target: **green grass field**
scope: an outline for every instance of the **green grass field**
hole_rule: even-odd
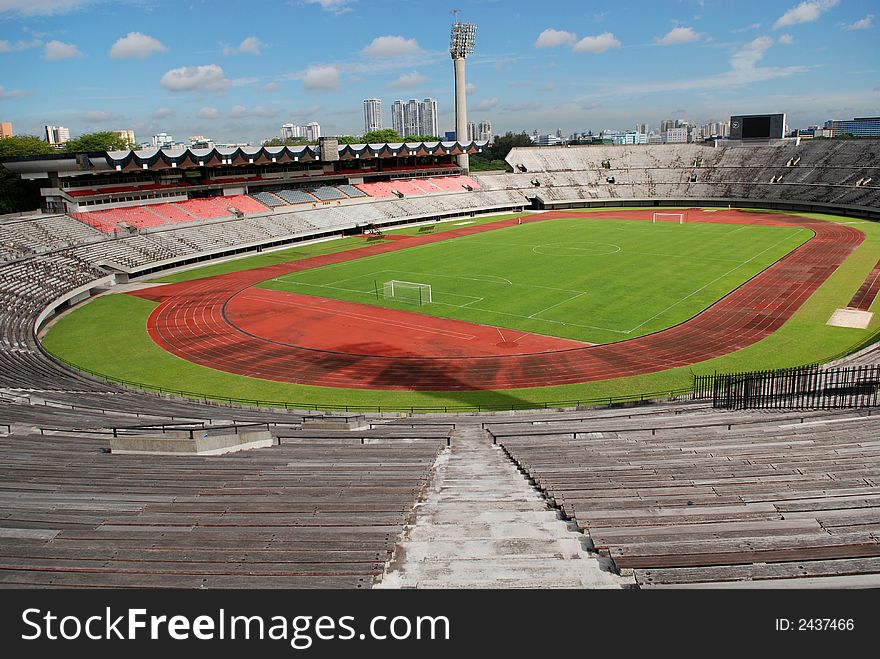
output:
[[[837,308],[844,307],[880,258],[880,223],[863,222],[853,226],[866,234],[866,240],[777,333],[745,349],[691,366],[645,375],[574,385],[500,391],[446,392],[393,392],[377,390],[350,390],[294,385],[238,376],[186,362],[160,349],[147,335],[145,322],[157,303],[127,295],[113,294],[97,298],[61,318],[43,338],[45,349],[81,367],[113,377],[171,389],[183,389],[221,400],[231,397],[268,401],[285,401],[293,405],[345,406],[434,407],[539,405],[547,401],[597,400],[605,397],[667,391],[691,385],[692,374],[786,367],[826,360],[859,347],[880,332],[880,297],[872,304],[875,317],[868,331],[827,326],[826,321]],[[290,249],[197,268],[170,276],[168,280],[181,281],[306,257],[324,251],[337,251],[364,245],[362,238],[294,247]],[[810,214],[813,218],[848,223],[852,219]],[[456,221],[438,224],[437,231],[455,228]],[[418,228],[406,228],[392,233],[416,235]]]
[[[692,317],[812,237],[811,231],[802,228],[694,223],[682,224],[619,220],[561,219],[525,224],[411,248],[291,274],[262,283],[262,287],[351,301],[596,343],[610,343],[658,331]],[[394,281],[431,285],[429,304],[427,288],[395,284],[393,292],[384,284]]]

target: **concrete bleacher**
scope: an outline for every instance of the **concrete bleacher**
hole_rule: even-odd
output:
[[[50,436],[15,435],[0,446],[0,516],[0,587],[296,588],[370,588],[384,566],[443,444],[435,441],[365,444],[331,439],[291,444],[216,457],[114,455],[100,449],[110,446],[108,440],[78,435],[54,434]]]
[[[170,203],[159,203],[140,206],[132,206],[71,213],[71,217],[106,234],[115,234],[124,224],[139,230],[173,224],[234,217],[232,208],[246,215],[266,213],[268,208],[257,200],[246,195],[223,196],[225,197],[197,198]]]
[[[631,570],[639,587],[716,587],[720,586],[779,587],[791,580],[809,578],[815,586],[880,585],[880,545],[876,537],[880,490],[871,481],[880,468],[880,417],[826,413],[703,413],[630,418],[559,419],[536,426],[526,421],[487,426],[494,438],[548,497],[590,537],[595,548],[622,570]]]
[[[256,192],[251,195],[252,198],[264,205],[270,208],[278,207],[288,205],[285,201],[273,193],[267,192]]]
[[[195,198],[185,201],[177,202],[173,205],[195,218],[208,220],[221,218],[229,214],[226,208],[224,208],[222,203],[216,203],[214,198],[208,199]],[[182,221],[175,218],[168,218],[172,221]]]
[[[59,215],[39,216],[0,222],[0,262],[9,261],[59,249],[67,248],[77,244],[97,241],[106,238],[105,232],[82,223],[66,215]]]
[[[312,203],[318,199],[309,192],[304,190],[286,190],[275,191],[274,194],[288,204],[293,205],[297,204]]]
[[[880,190],[877,140],[836,141],[818,140],[780,146],[741,148],[725,146],[713,147],[695,144],[679,145],[518,148],[512,150],[506,159],[516,174],[508,175],[475,175],[476,179],[488,189],[498,189],[506,185],[555,202],[600,199],[692,198],[753,199],[844,204],[875,209],[880,203]],[[615,184],[608,183],[605,178],[614,178]]]
[[[311,190],[311,193],[320,200],[325,201],[330,201],[342,199],[346,199],[348,196],[336,188],[331,186],[320,186]]]
[[[344,184],[336,186],[342,193],[349,197],[354,198],[364,197],[367,196],[363,192],[353,185]]]
[[[358,184],[354,187],[366,195],[378,198],[399,196],[397,195],[414,196],[467,191],[469,187],[474,190],[481,190],[481,184],[473,178],[466,176],[447,176],[445,177],[408,178],[393,179],[389,181],[369,182]]]

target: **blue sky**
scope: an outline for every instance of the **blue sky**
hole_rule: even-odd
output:
[[[89,131],[134,128],[140,141],[163,129],[181,139],[200,133],[219,141],[258,140],[277,135],[281,123],[319,121],[327,134],[359,134],[363,130],[362,99],[376,96],[386,101],[385,124],[390,124],[390,102],[396,98],[437,98],[441,132],[452,128],[452,65],[447,51],[452,8],[461,9],[461,19],[478,24],[477,51],[468,61],[470,120],[491,119],[496,131],[576,132],[631,128],[639,121],[656,128],[664,117],[700,122],[723,119],[734,113],[787,112],[792,128],[832,119],[880,115],[880,0],[740,0],[596,1],[452,0],[253,0],[249,2],[218,0],[0,0],[0,120],[13,122],[16,133],[39,133],[46,122],[68,126],[74,135]]]

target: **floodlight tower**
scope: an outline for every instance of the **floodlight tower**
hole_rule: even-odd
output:
[[[476,25],[460,22],[456,11],[456,19],[452,26],[450,44],[450,52],[454,65],[455,85],[456,140],[460,143],[467,142],[467,102],[466,95],[465,62],[468,55],[474,52],[475,42]],[[469,157],[466,153],[458,156],[458,165],[465,169],[469,169]]]

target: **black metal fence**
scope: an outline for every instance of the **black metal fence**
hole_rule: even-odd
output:
[[[714,408],[734,410],[747,409],[833,409],[860,408],[880,406],[880,365],[839,368],[824,370],[817,365],[803,367],[766,371],[695,376],[694,383],[694,399],[711,399]]]

